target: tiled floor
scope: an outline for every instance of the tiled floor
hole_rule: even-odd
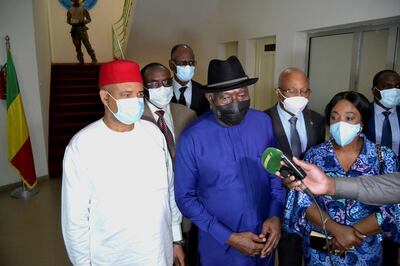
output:
[[[61,234],[60,213],[60,195],[61,179],[47,179],[38,184],[40,190],[38,194],[27,200],[10,198],[10,190],[0,192],[0,266],[58,266],[71,265],[67,256]]]

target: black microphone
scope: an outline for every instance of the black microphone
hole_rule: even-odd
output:
[[[287,177],[292,175],[298,180],[303,180],[306,176],[306,174],[302,168],[297,165],[286,155],[280,150],[276,148],[267,148],[263,153],[261,158],[261,162],[264,167],[269,173],[274,174],[279,171],[283,177]],[[303,184],[303,191],[309,195],[313,195],[309,189]],[[281,164],[282,160],[287,166]]]

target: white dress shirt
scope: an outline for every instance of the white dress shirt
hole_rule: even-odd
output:
[[[300,139],[302,151],[303,152],[306,150],[307,146],[307,132],[306,130],[304,117],[302,112],[301,112],[295,117],[297,117],[296,128],[298,132]],[[279,103],[275,106],[277,106],[277,110],[282,124],[286,135],[290,146],[291,146],[290,139],[291,141],[290,124],[289,119],[293,116],[290,114],[281,107]]]
[[[391,125],[392,137],[392,147],[388,147],[390,148],[399,156],[398,151],[399,153],[400,135],[400,127],[398,121],[398,115],[396,111],[396,106],[388,110],[389,111],[391,112],[389,116],[389,120]],[[375,127],[376,143],[381,143],[382,133],[383,124],[385,117],[383,113],[386,110],[378,104],[374,103],[374,114]]]
[[[173,122],[172,114],[170,110],[170,104],[168,104],[165,108],[161,109],[158,108],[153,105],[154,104],[148,103],[148,105],[153,116],[156,122],[157,120],[158,122],[159,117],[155,112],[159,110],[163,110],[164,112],[164,119],[167,125],[173,136],[174,140],[175,143],[174,125]]]
[[[143,120],[136,122],[132,131],[126,132],[116,132],[107,127],[101,119],[86,127],[76,134],[70,142],[66,149],[63,164],[62,197],[62,232],[69,257],[73,265],[173,265],[173,241],[180,240],[182,236],[180,231],[181,215],[175,203],[172,168],[172,164],[167,153],[167,146],[164,137],[160,131],[153,123]]]
[[[191,80],[185,85],[187,87],[184,93],[184,96],[186,101],[186,105],[189,109],[190,108],[192,96],[192,82]],[[177,101],[179,101],[180,95],[181,93],[179,89],[184,86],[183,86],[176,81],[174,77],[173,82],[173,90]]]

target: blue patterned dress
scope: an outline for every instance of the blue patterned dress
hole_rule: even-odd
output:
[[[364,141],[364,145],[358,157],[349,170],[346,172],[340,164],[334,152],[333,148],[332,139],[310,149],[305,156],[305,160],[314,164],[321,168],[328,176],[345,176],[349,178],[365,175],[379,175],[379,163],[376,144],[372,143],[363,135],[361,135]],[[303,237],[303,244],[305,260],[307,265],[329,265],[329,257],[327,253],[316,250],[309,247],[309,235],[312,230],[322,233],[322,229],[310,223],[306,218],[306,210],[313,202],[311,198],[304,193],[289,191],[283,226],[289,232],[300,233]],[[319,205],[337,222],[344,225],[352,226],[372,214],[378,212],[385,218],[389,210],[389,206],[384,206],[380,207],[364,204],[358,201],[345,199],[335,199],[329,196],[318,196],[317,199]],[[340,257],[331,255],[334,265],[364,265],[377,266],[382,264],[381,233],[377,235],[365,238],[361,246],[347,252],[345,257]],[[386,147],[382,147],[382,154],[384,162],[383,173],[390,173],[398,171],[399,164],[395,153]],[[385,221],[386,226],[390,227],[390,222]]]

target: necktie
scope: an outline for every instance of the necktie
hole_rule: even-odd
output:
[[[178,103],[184,105],[186,105],[186,101],[184,95],[184,93],[187,88],[188,87],[184,86],[179,89],[180,93],[180,95]]]
[[[289,119],[290,125],[290,136],[291,134],[290,141],[291,147],[293,156],[295,156],[298,158],[300,158],[301,153],[302,155],[301,143],[300,138],[298,132],[296,128],[297,117],[293,116]]]
[[[159,117],[157,121],[157,124],[160,129],[165,137],[167,143],[168,149],[170,153],[172,159],[176,158],[175,157],[175,146],[172,132],[171,132],[166,123],[164,117],[164,111],[162,110],[158,110],[154,112],[159,116]]]
[[[386,146],[390,148],[392,148],[392,132],[390,123],[389,116],[391,112],[389,111],[384,111],[383,114],[385,117],[383,123],[381,141],[381,145]]]

